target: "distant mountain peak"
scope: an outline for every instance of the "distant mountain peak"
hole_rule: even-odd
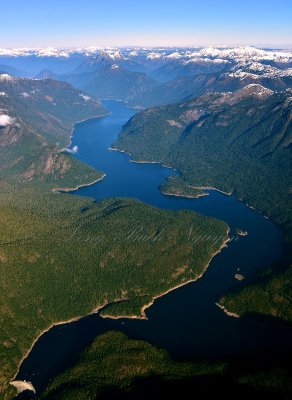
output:
[[[267,88],[259,84],[248,84],[242,88],[237,90],[234,92],[230,92],[220,93],[220,97],[219,98],[215,100],[214,104],[219,104],[226,103],[230,105],[233,105],[249,97],[254,97],[258,99],[259,100],[264,100],[268,98],[270,96],[274,94],[274,91]]]
[[[12,81],[17,80],[17,78],[9,74],[5,73],[1,74],[0,75],[0,82],[8,81]]]
[[[241,60],[270,60],[284,62],[288,62],[292,60],[292,56],[291,52],[286,52],[275,50],[260,49],[252,46],[232,47],[212,47],[176,48],[172,49],[166,48],[155,49],[138,47],[134,49],[130,48],[106,47],[104,48],[91,46],[82,48],[56,48],[52,47],[38,48],[14,48],[10,49],[0,48],[0,56],[11,57],[25,56],[48,57],[57,57],[68,58],[72,56],[77,55],[102,57],[113,60],[124,60],[133,57],[143,56],[149,60],[157,60],[161,59],[170,60],[180,59],[203,58],[229,60],[235,60],[239,62]]]
[[[259,97],[268,96],[272,95],[275,92],[259,84],[250,84],[235,92],[235,94],[241,94],[249,96],[250,95],[255,95]]]

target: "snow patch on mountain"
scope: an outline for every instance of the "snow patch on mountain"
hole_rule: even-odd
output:
[[[38,57],[63,57],[68,58],[70,55],[70,51],[66,50],[58,49],[50,47],[49,48],[39,49],[37,49],[35,55]]]
[[[264,97],[271,96],[274,92],[274,91],[263,86],[258,84],[250,84],[239,90],[238,92],[255,95],[259,97]]]
[[[91,97],[85,94],[82,93],[78,95],[85,101],[87,101],[91,100]]]
[[[234,78],[239,78],[241,80],[248,79],[246,78],[253,79],[259,79],[259,75],[250,73],[245,71],[239,70],[236,71],[231,73],[226,73],[225,76],[228,76]]]
[[[264,100],[269,97],[273,95],[275,92],[259,84],[250,84],[234,92],[230,92],[214,93],[216,95],[220,95],[214,101],[213,105],[217,106],[226,103],[230,105],[233,105],[241,101],[246,98],[251,97],[255,97],[259,100]]]
[[[192,58],[185,60],[182,61],[182,64],[185,65],[196,63],[205,64],[229,64],[230,62],[230,61],[223,59],[219,58],[213,59],[209,58],[197,57],[192,57]]]
[[[164,53],[156,52],[150,52],[149,55],[148,53],[146,58],[149,60],[153,60],[157,59],[156,60],[161,58],[164,57]]]
[[[227,48],[218,48],[210,47],[204,48],[198,51],[197,55],[214,58],[219,58],[233,60],[237,61],[246,60],[252,60],[254,61],[259,60],[263,61],[264,60],[286,62],[292,61],[292,54],[287,52],[275,51],[259,49],[254,47],[246,46],[247,47]]]
[[[135,50],[131,51],[130,50],[129,56],[132,57],[137,57],[139,54],[139,52]]]
[[[15,81],[16,79],[16,78],[8,74],[0,74],[0,82],[11,81]]]
[[[232,71],[227,73],[226,72],[225,76],[235,77],[237,78],[244,79],[246,78],[257,79],[261,77],[264,78],[275,78],[292,77],[292,68],[288,68],[284,70],[257,62],[246,62],[246,61],[237,64],[229,70]]]

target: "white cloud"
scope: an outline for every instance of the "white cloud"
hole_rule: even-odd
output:
[[[78,146],[73,146],[73,148],[72,149],[68,148],[67,147],[66,151],[71,154],[76,154],[77,153],[79,149]]]
[[[14,120],[14,119],[7,115],[3,114],[4,115],[0,115],[0,127],[5,127],[9,125],[12,125]]]

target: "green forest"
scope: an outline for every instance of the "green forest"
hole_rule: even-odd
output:
[[[44,400],[69,400],[124,399],[175,398],[186,398],[192,393],[199,398],[206,396],[222,395],[226,399],[242,399],[260,397],[271,399],[286,399],[291,394],[292,388],[288,370],[282,369],[276,360],[265,360],[265,365],[257,361],[252,366],[245,360],[240,360],[238,364],[230,362],[206,362],[202,360],[187,362],[172,359],[166,351],[155,347],[143,341],[130,339],[119,332],[109,332],[96,338],[92,344],[83,352],[78,360],[69,368],[54,379],[52,381],[40,398]]]
[[[239,293],[227,294],[221,301],[227,308],[240,314],[255,312],[276,316],[291,321],[292,275],[291,269],[292,219],[291,194],[292,181],[291,170],[291,99],[289,92],[271,92],[259,85],[250,85],[233,93],[218,93],[206,94],[198,98],[178,103],[147,109],[135,115],[125,126],[117,142],[114,146],[133,155],[135,160],[157,161],[177,169],[181,174],[179,186],[180,191],[182,183],[196,187],[213,187],[234,195],[269,217],[283,229],[283,258],[278,264],[269,267],[266,271],[255,277],[254,284],[249,281],[250,286]],[[176,191],[177,187],[177,178],[171,178],[162,187],[162,193],[166,188]]]
[[[175,212],[158,209],[130,199],[111,199],[101,202],[57,192],[55,188],[68,188],[89,183],[102,177],[103,173],[79,162],[62,148],[69,140],[74,115],[69,104],[55,115],[53,109],[36,100],[28,121],[21,110],[27,98],[10,100],[17,95],[11,89],[9,100],[5,105],[14,119],[13,124],[0,128],[0,144],[4,156],[1,160],[0,193],[0,266],[2,279],[0,285],[0,391],[6,399],[12,397],[12,389],[6,390],[17,371],[19,364],[39,335],[54,324],[86,315],[107,304],[117,303],[105,310],[107,314],[135,315],[142,318],[141,308],[158,295],[176,286],[198,278],[204,272],[213,256],[228,238],[228,226],[223,222],[188,211]],[[72,100],[73,105],[80,97],[80,91],[73,89],[69,85],[47,80],[36,81],[38,96],[50,93],[50,97]],[[87,101],[81,118],[99,116],[107,111],[96,101]],[[210,240],[203,243],[192,243],[187,237],[191,226],[195,226],[198,233],[210,235]],[[54,131],[49,130],[56,117],[61,125]],[[16,83],[25,89],[26,80],[22,79]],[[211,240],[212,235],[221,240]]]
[[[166,195],[176,196],[180,196],[190,198],[196,198],[201,196],[208,195],[201,190],[200,190],[190,185],[180,177],[176,176],[169,176],[165,181],[160,187],[161,192]]]

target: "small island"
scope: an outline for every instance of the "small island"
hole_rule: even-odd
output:
[[[195,187],[190,185],[180,177],[176,176],[171,176],[166,179],[166,180],[160,187],[160,189],[161,193],[165,195],[182,197],[191,198],[197,198],[199,197],[208,195],[208,193],[204,192],[201,190]]]
[[[237,235],[242,236],[247,236],[248,234],[248,232],[239,228],[236,228],[235,231]]]
[[[245,279],[244,275],[238,273],[234,275],[234,278],[239,281],[241,281]]]

